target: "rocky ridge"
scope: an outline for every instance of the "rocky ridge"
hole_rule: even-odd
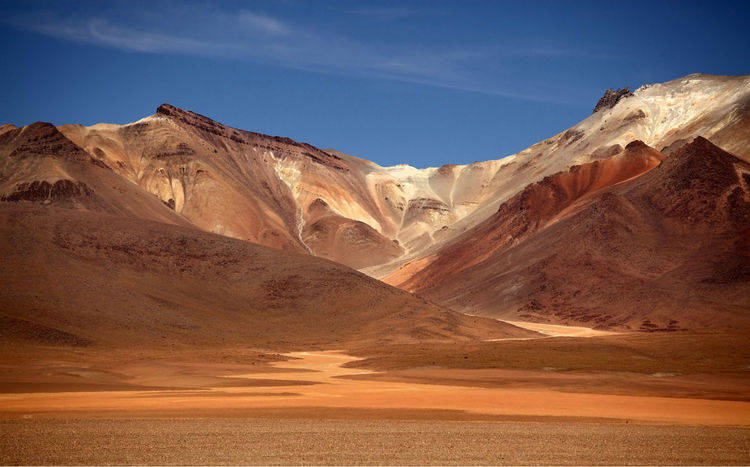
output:
[[[606,108],[608,109],[614,107],[621,99],[629,97],[633,95],[628,86],[624,88],[615,90],[611,89],[606,90],[603,96],[599,100],[594,108],[592,113],[595,113],[600,110]]]

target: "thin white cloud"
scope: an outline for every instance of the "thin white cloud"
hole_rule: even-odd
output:
[[[211,55],[218,50],[215,44],[192,39],[179,37],[152,32],[134,30],[113,25],[106,20],[95,17],[80,24],[70,23],[40,23],[28,25],[28,30],[70,41],[86,43],[132,51],[148,53],[170,53]]]
[[[286,34],[290,29],[282,22],[271,17],[255,13],[248,10],[243,10],[239,12],[238,19],[239,22],[260,31],[271,34]]]
[[[577,51],[554,48],[527,49],[510,47],[458,47],[451,49],[410,44],[369,44],[332,31],[318,32],[321,28],[308,28],[245,9],[231,13],[193,7],[190,15],[166,24],[130,18],[126,21],[116,15],[91,17],[67,16],[60,14],[37,14],[9,21],[17,27],[65,40],[143,53],[181,54],[253,61],[313,72],[380,78],[443,88],[481,93],[510,98],[546,102],[562,102],[556,93],[544,94],[502,85],[502,60],[519,55],[551,57],[570,55]],[[162,17],[171,17],[168,11]]]
[[[393,7],[365,7],[355,8],[349,11],[355,15],[375,20],[386,21],[400,20],[420,14],[420,10],[401,6],[395,6]]]

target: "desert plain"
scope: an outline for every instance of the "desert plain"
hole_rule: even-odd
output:
[[[585,332],[585,328],[547,325],[538,337],[461,344],[414,344],[375,349],[311,350],[277,353],[248,349],[226,349],[198,352],[174,349],[56,353],[54,359],[18,355],[17,365],[3,365],[0,417],[4,435],[0,443],[1,463],[66,464],[110,463],[161,464],[219,463],[224,464],[499,464],[615,464],[743,464],[750,456],[750,404],[747,370],[736,366],[748,360],[747,338],[729,335],[642,336],[637,334]]]

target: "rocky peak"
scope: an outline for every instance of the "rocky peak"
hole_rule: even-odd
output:
[[[734,227],[746,229],[750,218],[750,204],[747,200],[747,188],[742,174],[750,172],[750,164],[725,151],[700,135],[665,159],[660,168],[651,177],[644,179],[645,192],[652,203],[660,208],[668,217],[692,224],[695,228],[708,226],[716,232]]]
[[[286,137],[275,136],[254,132],[242,130],[226,126],[205,116],[164,103],[157,108],[157,114],[168,117],[213,135],[229,139],[239,144],[252,145],[281,153],[290,148],[316,163],[332,166],[335,170],[348,171],[348,167],[341,163],[342,157],[322,150],[309,144],[298,142]]]
[[[692,142],[684,145],[669,157],[671,170],[682,177],[687,184],[692,180],[710,180],[728,185],[738,182],[738,172],[735,166],[742,166],[747,167],[748,163],[725,151],[704,137],[696,136]]]
[[[209,118],[194,112],[184,110],[166,103],[164,103],[157,108],[157,115],[167,116],[182,122],[212,133],[219,135],[224,133],[226,129],[225,126]]]
[[[598,111],[602,109],[608,109],[613,107],[622,99],[633,95],[628,86],[624,87],[626,88],[616,90],[610,89],[606,90],[602,98],[600,98],[594,109],[592,113],[596,113]]]
[[[102,167],[106,167],[102,162],[95,159],[67,138],[51,123],[43,122],[36,122],[24,127],[4,132],[0,138],[0,145],[6,145],[8,158],[17,159],[52,157],[62,159],[84,161],[90,161]]]

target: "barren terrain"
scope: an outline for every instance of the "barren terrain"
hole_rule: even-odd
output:
[[[60,464],[174,464],[182,465],[199,464],[235,465],[240,464],[325,465],[408,465],[423,464],[446,465],[564,465],[597,464],[639,465],[650,464],[687,465],[746,464],[747,458],[748,432],[741,428],[708,428],[579,423],[455,421],[423,419],[404,420],[328,419],[325,412],[307,413],[307,418],[286,419],[278,417],[234,418],[232,414],[219,418],[184,418],[61,420],[0,421],[0,428],[5,435],[0,440],[0,459],[3,463]]]
[[[750,224],[750,189],[747,183],[750,165],[706,140],[699,137],[667,157],[638,142],[631,143],[618,155],[558,173],[524,189],[500,207],[491,217],[435,252],[423,265],[394,273],[387,281],[456,310],[514,321],[533,321],[542,323],[580,325],[605,330],[668,331],[718,329],[747,329],[750,305],[750,260],[748,244]],[[632,173],[643,172],[633,179]]]
[[[284,355],[293,359],[269,364],[274,371],[222,375],[236,380],[194,391],[161,389],[118,391],[18,393],[2,396],[0,408],[6,415],[31,416],[35,413],[85,412],[160,411],[166,407],[182,410],[206,409],[215,410],[278,408],[333,408],[399,410],[434,410],[461,411],[480,416],[508,416],[569,417],[677,424],[744,426],[750,424],[750,402],[742,400],[724,400],[683,397],[676,398],[635,395],[599,394],[559,391],[550,383],[546,389],[462,386],[430,383],[428,377],[417,383],[380,378],[375,385],[367,376],[371,371],[343,366],[358,359],[339,352],[319,351],[315,352],[295,352]],[[452,369],[430,373],[433,379],[450,378]]]
[[[360,351],[374,356],[366,360],[340,351],[299,351],[282,355],[235,349],[221,351],[164,353],[144,351],[131,356],[115,353],[104,356],[91,351],[59,355],[44,372],[58,372],[58,384],[9,386],[8,381],[25,372],[31,381],[44,364],[44,356],[37,356],[35,370],[19,364],[5,366],[0,407],[4,436],[0,449],[2,463],[199,463],[558,463],[661,463],[684,464],[746,463],[750,458],[750,401],[747,396],[748,373],[742,347],[747,341],[716,336],[728,346],[724,352],[706,348],[719,362],[709,367],[692,366],[680,356],[695,341],[686,337],[680,348],[668,344],[660,351],[674,356],[671,362],[657,351],[651,358],[626,358],[615,350],[622,347],[634,357],[661,346],[656,342],[643,342],[651,336],[607,336],[582,338],[550,338],[469,344],[464,348],[414,346]],[[534,350],[523,371],[490,359],[495,350],[510,357]],[[624,364],[610,369],[605,353]],[[680,368],[682,374],[653,372]],[[64,375],[81,385],[64,383]],[[580,344],[574,353],[565,348]],[[560,366],[539,368],[539,363]],[[541,440],[556,439],[554,446]],[[419,359],[436,359],[429,365]],[[192,447],[199,439],[202,448]]]

